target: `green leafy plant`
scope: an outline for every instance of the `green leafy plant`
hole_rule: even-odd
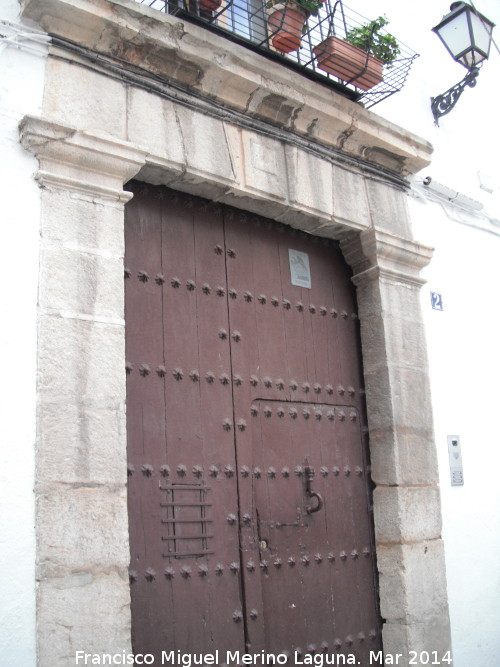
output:
[[[287,3],[292,6],[295,4],[306,12],[307,16],[313,15],[314,16],[318,16],[319,10],[326,0],[293,0],[292,2]],[[269,0],[266,4],[266,8],[269,9],[278,4],[286,4],[278,0]]]
[[[391,66],[394,61],[400,53],[400,49],[395,37],[388,33],[381,34],[381,29],[389,23],[388,19],[384,16],[379,16],[378,18],[364,25],[349,29],[346,34],[345,41],[364,50],[383,62],[385,64]]]

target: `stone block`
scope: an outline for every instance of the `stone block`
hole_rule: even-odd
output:
[[[427,351],[424,324],[420,321],[409,320],[396,317],[385,317],[380,314],[367,317],[360,317],[361,335],[365,371],[369,373],[374,372],[383,365],[391,364],[399,366],[423,370],[427,368]]]
[[[292,146],[286,146],[285,155],[290,204],[297,209],[320,220],[324,219],[329,220],[333,214],[332,185],[332,165],[328,162],[311,153]]]
[[[409,623],[420,623],[423,619],[431,617],[439,618],[447,612],[447,592],[443,544],[441,539],[407,544],[377,545],[377,561],[379,576],[381,615],[385,620]]]
[[[130,599],[128,579],[125,573],[118,573],[114,571],[96,576],[86,571],[81,571],[64,578],[43,580],[38,585],[38,610],[37,619],[39,636],[44,639],[38,643],[38,667],[67,667],[75,664],[75,651],[80,650],[96,654],[131,652],[130,641]]]
[[[343,167],[334,165],[332,170],[333,194],[333,214],[337,222],[341,223],[353,228],[362,229],[371,226],[371,215],[368,203],[365,179],[361,174],[347,170]]]
[[[118,321],[124,319],[123,258],[112,258],[88,252],[45,244],[41,252],[41,264],[39,298],[39,303],[42,308],[107,318]]]
[[[374,513],[376,540],[378,544],[391,543],[405,543],[436,539],[440,537],[441,531],[441,514],[439,489],[435,487],[416,486],[412,487],[377,486],[373,493]]]
[[[39,430],[37,472],[37,481],[42,482],[91,483],[100,484],[126,484],[126,424],[124,403],[92,404],[59,402],[50,403],[43,402],[38,405],[38,422]]]
[[[371,455],[372,479],[376,484],[387,485],[399,484],[404,485],[430,485],[438,483],[438,477],[435,444],[432,434],[423,426],[421,430],[399,429],[389,429],[377,431],[370,429],[370,451]],[[370,407],[368,421],[370,425],[371,413]]]
[[[125,376],[124,367],[125,351],[123,326],[99,323],[75,318],[41,315],[39,319],[39,350],[38,389],[43,399],[56,399],[93,401],[111,400],[116,402],[125,401]]]
[[[231,155],[223,121],[211,116],[200,113],[184,107],[178,106],[176,110],[186,157],[187,169],[184,179],[189,178],[194,183],[198,181],[202,182],[206,181],[229,185],[234,184],[235,178]]]
[[[388,184],[366,179],[366,189],[370,213],[373,226],[384,231],[409,239],[413,238],[407,203],[407,196],[402,190]]]
[[[118,257],[123,257],[124,251],[123,222],[123,204],[108,202],[97,202],[87,197],[61,189],[41,190],[42,200],[42,213],[41,232],[43,239],[54,241],[74,247],[79,247],[83,249],[97,250]]]
[[[185,167],[186,159],[183,144],[183,140],[176,112],[176,107],[173,103],[158,96],[137,88],[131,87],[129,91],[128,102],[128,119],[127,126],[128,140],[146,149],[150,155],[156,156],[162,159],[162,168],[170,172],[172,177],[180,175]]]
[[[427,617],[423,622],[407,624],[399,622],[388,621],[384,624],[382,633],[384,653],[392,658],[393,662],[386,664],[396,664],[406,667],[417,664],[431,664],[434,660],[436,664],[451,665],[451,649],[450,628],[447,613],[436,617]],[[401,655],[397,664],[395,659],[396,655]],[[436,650],[436,655],[432,654]]]
[[[92,483],[86,484],[82,483],[70,484],[39,484],[37,498],[38,577],[42,579],[54,577],[65,577],[75,572],[95,571],[100,572],[118,568],[128,568],[129,559],[127,503],[127,492],[124,484],[107,487]]]
[[[127,117],[126,96],[126,85],[89,69],[68,63],[62,60],[52,58],[47,61],[44,100],[44,115],[52,121],[70,125],[84,131],[101,132],[122,139],[126,139],[126,121]]]
[[[241,130],[241,191],[251,196],[261,199],[288,205],[288,194],[287,171],[284,144],[270,137],[265,137],[251,131]]]

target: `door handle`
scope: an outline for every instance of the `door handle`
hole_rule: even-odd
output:
[[[323,500],[320,494],[312,489],[312,481],[314,477],[314,471],[308,466],[305,467],[306,481],[306,495],[308,499],[315,499],[318,503],[314,506],[310,504],[306,505],[306,511],[309,515],[317,512],[321,510],[323,506]]]

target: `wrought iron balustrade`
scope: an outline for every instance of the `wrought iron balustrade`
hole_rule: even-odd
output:
[[[217,6],[218,0],[135,0],[141,4],[198,23],[271,58],[275,59],[313,79],[331,86],[339,92],[369,108],[402,89],[404,85],[413,62],[419,55],[398,41],[400,53],[391,65],[385,65],[383,71],[383,81],[367,91],[360,85],[361,78],[354,73],[350,80],[342,80],[321,68],[313,49],[328,37],[333,36],[343,39],[349,30],[367,23],[366,19],[346,6],[339,0],[325,0],[319,10],[318,16],[309,15],[302,31],[299,48],[289,53],[282,53],[273,46],[273,39],[279,27],[275,21],[269,20],[271,8],[265,0],[224,0]],[[290,0],[286,0],[283,5],[293,4]]]

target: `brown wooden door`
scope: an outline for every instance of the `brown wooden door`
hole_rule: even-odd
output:
[[[354,294],[346,267],[337,245],[265,220],[162,188],[135,183],[126,216],[126,294],[127,408],[133,645],[135,652],[216,653],[223,664],[228,652],[351,652],[364,665],[370,651],[380,647],[366,452],[363,424],[362,378]],[[309,262],[311,287],[292,285],[291,261]],[[307,272],[298,270],[299,284],[307,284]]]

